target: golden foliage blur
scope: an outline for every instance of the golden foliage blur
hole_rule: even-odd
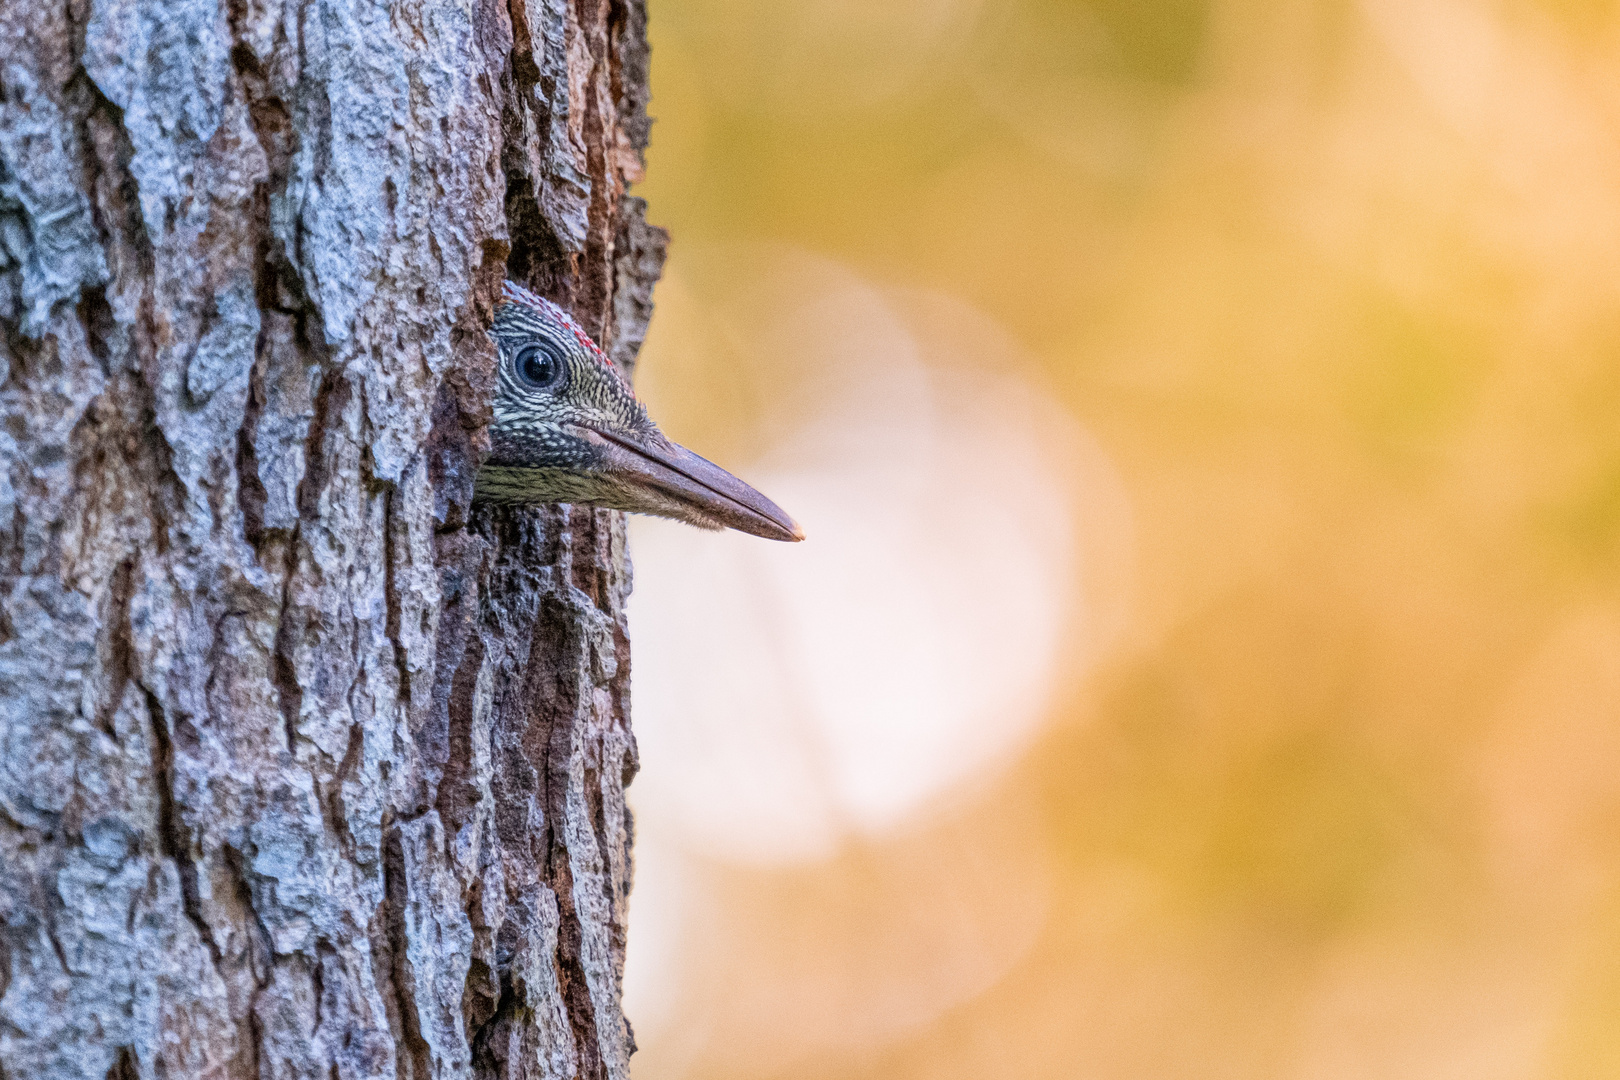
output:
[[[1018,338],[1122,474],[1136,520],[1136,591],[1125,648],[1095,679],[1069,690],[1037,747],[1010,773],[915,828],[812,867],[765,871],[711,864],[701,893],[708,920],[673,992],[675,1019],[643,1042],[639,1078],[1611,1077],[1620,1071],[1620,88],[1620,8],[1607,0],[778,0],[653,0],[655,138],[644,193],[673,236],[672,279],[701,298],[736,286],[723,266],[682,257],[705,243],[763,240],[812,250],[879,282],[952,293],[991,315]],[[655,319],[643,387],[674,437],[745,461],[773,384],[769,357],[750,357],[746,384],[727,384],[725,361],[686,357]],[[926,985],[933,942],[986,934],[980,900],[1002,888],[1023,921],[1038,898],[1038,933],[1013,965],[960,1002],[908,1010],[905,987]],[[854,1016],[895,1015],[892,1024],[817,1018],[829,992]],[[910,925],[916,940],[873,939],[874,928]],[[702,372],[689,386],[660,371]]]

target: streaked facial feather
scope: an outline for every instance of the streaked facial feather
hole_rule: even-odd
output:
[[[728,472],[662,437],[621,372],[580,327],[560,307],[509,282],[489,332],[499,355],[490,455],[477,476],[474,498],[488,502],[528,504],[566,502],[667,516],[707,528],[734,528],[779,540],[802,539],[802,531],[778,506]]]

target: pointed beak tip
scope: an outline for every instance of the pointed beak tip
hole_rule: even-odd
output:
[[[695,517],[678,511],[669,515],[707,526],[732,528],[761,537],[786,542],[802,542],[806,537],[802,527],[768,498],[724,469],[661,436],[657,432],[636,434],[580,425],[587,439],[613,448],[615,466],[625,479],[697,513]],[[668,513],[667,509],[651,509],[655,513]],[[622,508],[634,510],[642,508],[633,505]]]

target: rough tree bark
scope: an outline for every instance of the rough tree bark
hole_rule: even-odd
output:
[[[504,275],[564,302],[628,367],[642,338],[663,243],[625,187],[639,175],[647,131],[643,0],[0,0],[0,1078],[625,1077],[632,1040],[618,1005],[631,846],[622,790],[637,766],[628,719],[624,523],[616,513],[560,508],[494,513],[469,505],[492,385],[493,352],[483,333]]]

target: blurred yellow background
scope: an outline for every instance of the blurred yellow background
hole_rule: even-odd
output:
[[[628,977],[638,1080],[761,1078],[1557,1078],[1620,1077],[1620,4],[1595,0],[651,0],[655,131],[643,196],[675,239],[639,381],[667,433],[753,481],[803,520],[811,540],[793,547],[634,523],[638,853]]]

